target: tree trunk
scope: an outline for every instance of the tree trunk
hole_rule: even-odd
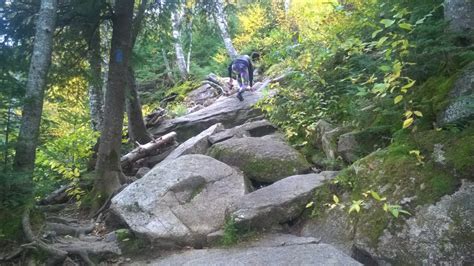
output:
[[[133,143],[137,142],[143,144],[152,140],[151,136],[148,132],[144,122],[143,115],[140,102],[136,84],[135,74],[130,62],[129,61],[128,72],[128,91],[126,101],[126,106],[128,118],[128,129],[130,141]],[[138,35],[140,31],[142,22],[147,5],[148,1],[146,0],[142,0],[139,10],[133,22],[132,30],[131,47],[132,51],[135,44]]]
[[[103,119],[103,100],[104,96],[103,91],[103,86],[101,64],[100,41],[100,31],[98,26],[96,29],[92,29],[92,33],[90,41],[89,52],[90,77],[89,86],[89,103],[90,107],[91,123],[92,129],[96,131],[100,131]]]
[[[181,42],[181,33],[180,29],[181,19],[180,11],[179,10],[175,10],[171,13],[172,31],[173,43],[175,50],[176,57],[176,61],[180,74],[183,79],[186,79],[188,74],[187,69],[185,57],[183,49]]]
[[[39,15],[36,24],[36,30],[32,56],[30,66],[27,83],[21,122],[21,126],[17,143],[14,164],[14,169],[18,171],[33,172],[40,125],[43,106],[43,101],[47,75],[51,61],[53,35],[55,27],[56,21],[57,0],[42,0]]]
[[[9,138],[11,127],[11,118],[13,111],[13,106],[12,108],[13,102],[12,104],[13,100],[11,96],[11,89],[10,92],[10,96],[9,94],[7,113],[6,115],[7,117],[5,128],[5,134],[4,153],[4,172],[6,172],[8,168],[9,164],[8,162],[9,160]]]
[[[224,44],[231,59],[235,59],[237,57],[238,53],[234,47],[230,35],[227,30],[228,28],[225,15],[224,8],[224,4],[221,0],[217,0],[215,3],[215,12],[213,12],[213,16],[216,23],[217,24],[221,34]]]
[[[93,208],[100,206],[101,201],[105,200],[117,189],[121,187],[121,182],[125,181],[120,165],[120,152],[124,112],[126,87],[128,87],[128,68],[131,52],[131,39],[132,23],[134,0],[117,0],[115,3],[115,11],[113,19],[113,28],[112,41],[110,55],[108,80],[105,101],[104,120],[102,128],[97,162],[96,167],[96,177],[93,192],[95,199]]]
[[[132,67],[128,67],[128,82],[129,84],[127,98],[126,102],[126,106],[128,118],[128,129],[130,141],[133,143],[139,142],[137,143],[143,144],[152,140],[151,136],[148,132],[144,122],[143,115],[140,102],[136,84],[135,76]]]
[[[170,81],[170,82],[174,84],[175,82],[173,75],[173,73],[170,64],[166,55],[166,53],[164,49],[162,49],[162,53],[163,61],[165,65],[166,70],[168,78]]]

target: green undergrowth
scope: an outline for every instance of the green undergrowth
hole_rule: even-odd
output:
[[[234,219],[228,218],[225,223],[223,229],[224,233],[221,239],[218,244],[219,245],[225,247],[230,247],[235,246],[243,242],[250,241],[256,238],[258,234],[256,231],[249,228],[245,228],[237,225]]]

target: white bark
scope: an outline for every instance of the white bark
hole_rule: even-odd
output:
[[[25,101],[25,105],[23,106],[21,126],[16,149],[15,162],[14,166],[16,170],[32,172],[34,168],[34,164],[38,139],[43,105],[43,101],[47,75],[51,61],[53,35],[55,27],[56,21],[57,0],[42,0],[38,18],[36,25],[36,30],[33,50],[26,88]]]
[[[180,74],[182,78],[186,78],[188,74],[187,70],[186,61],[183,48],[181,42],[181,30],[180,32],[181,17],[182,15],[179,10],[175,10],[171,13],[172,31],[173,43],[175,50],[176,57],[176,61]]]
[[[213,14],[214,19],[218,27],[221,34],[221,38],[222,38],[227,51],[231,59],[235,59],[238,55],[238,53],[234,47],[230,35],[227,30],[228,28],[225,14],[224,9],[224,4],[222,0],[217,0],[215,3],[215,11]]]

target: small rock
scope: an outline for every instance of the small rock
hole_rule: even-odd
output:
[[[139,179],[146,175],[151,169],[147,167],[142,167],[139,169],[138,170],[135,176],[138,180]]]

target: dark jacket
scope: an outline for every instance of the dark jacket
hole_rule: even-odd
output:
[[[247,55],[241,55],[232,61],[228,67],[229,78],[232,78],[232,68],[233,64],[240,63],[241,63],[247,66],[249,74],[249,79],[250,87],[254,86],[253,85],[253,71],[254,71],[252,63],[250,57]]]

